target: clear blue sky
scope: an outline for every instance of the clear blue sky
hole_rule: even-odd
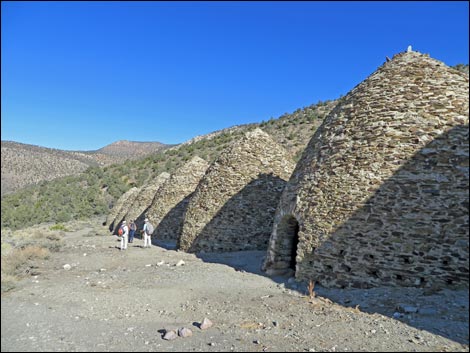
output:
[[[171,144],[184,142],[192,137],[235,125],[267,120],[323,100],[334,99],[344,95],[378,68],[386,59],[412,45],[414,49],[450,65],[469,62],[469,2],[292,2],[1,2],[1,139],[67,150],[94,150],[118,140],[155,141]]]

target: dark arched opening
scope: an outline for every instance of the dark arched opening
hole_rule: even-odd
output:
[[[296,269],[296,264],[297,248],[299,241],[299,225],[295,218],[292,217],[290,221],[289,226],[288,232],[290,232],[289,237],[291,237],[292,241],[291,247],[290,264],[289,268],[293,270],[295,273]]]
[[[295,217],[291,215],[285,215],[279,223],[277,227],[277,251],[280,256],[278,257],[277,261],[278,263],[276,267],[281,268],[289,269],[295,272],[296,270],[296,261],[297,251],[299,240],[299,224]]]
[[[298,221],[291,213],[282,217],[279,223],[275,224],[269,247],[267,256],[263,265],[263,270],[267,272],[270,275],[294,275],[297,268],[297,255],[299,248],[300,239],[299,235],[300,231],[300,226]]]

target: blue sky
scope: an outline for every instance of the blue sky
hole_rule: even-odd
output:
[[[1,139],[67,150],[94,150],[118,140],[155,141],[171,144],[184,142],[192,137],[235,125],[263,121],[314,103],[343,96],[378,68],[386,59],[412,45],[414,49],[450,65],[469,62],[469,2],[292,2],[53,2],[1,2]]]

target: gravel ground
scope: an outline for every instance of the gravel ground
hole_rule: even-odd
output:
[[[119,251],[117,239],[94,221],[83,225],[80,231],[65,233],[65,247],[35,269],[35,275],[22,280],[15,289],[1,296],[1,351],[246,351],[330,351],[469,351],[469,289],[428,292],[412,288],[378,288],[366,290],[350,290],[315,287],[315,298],[308,298],[306,284],[282,277],[267,277],[259,270],[264,252],[243,252],[219,254],[189,254],[173,250],[172,244],[157,242],[157,246],[145,249],[141,247],[143,241],[137,238],[127,251]],[[192,336],[163,340],[164,333],[184,327],[192,330]],[[212,327],[203,330],[199,326],[205,317],[212,321]],[[67,263],[71,269],[63,269]]]

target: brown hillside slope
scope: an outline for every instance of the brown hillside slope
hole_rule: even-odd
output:
[[[65,151],[24,144],[7,141],[1,141],[1,195],[10,193],[28,185],[35,184],[45,180],[51,180],[57,178],[82,172],[92,165],[99,165],[91,156],[74,154]]]
[[[121,159],[138,159],[165,149],[171,146],[157,142],[139,142],[133,141],[121,140],[115,142],[95,151],[89,153],[93,155],[103,154],[112,157],[117,163]]]
[[[1,195],[8,194],[29,185],[37,184],[42,181],[55,179],[61,177],[79,174],[91,166],[104,166],[116,163],[120,163],[128,159],[138,159],[167,148],[170,146],[157,142],[144,142],[118,141],[95,151],[68,151],[8,141],[1,141]]]

